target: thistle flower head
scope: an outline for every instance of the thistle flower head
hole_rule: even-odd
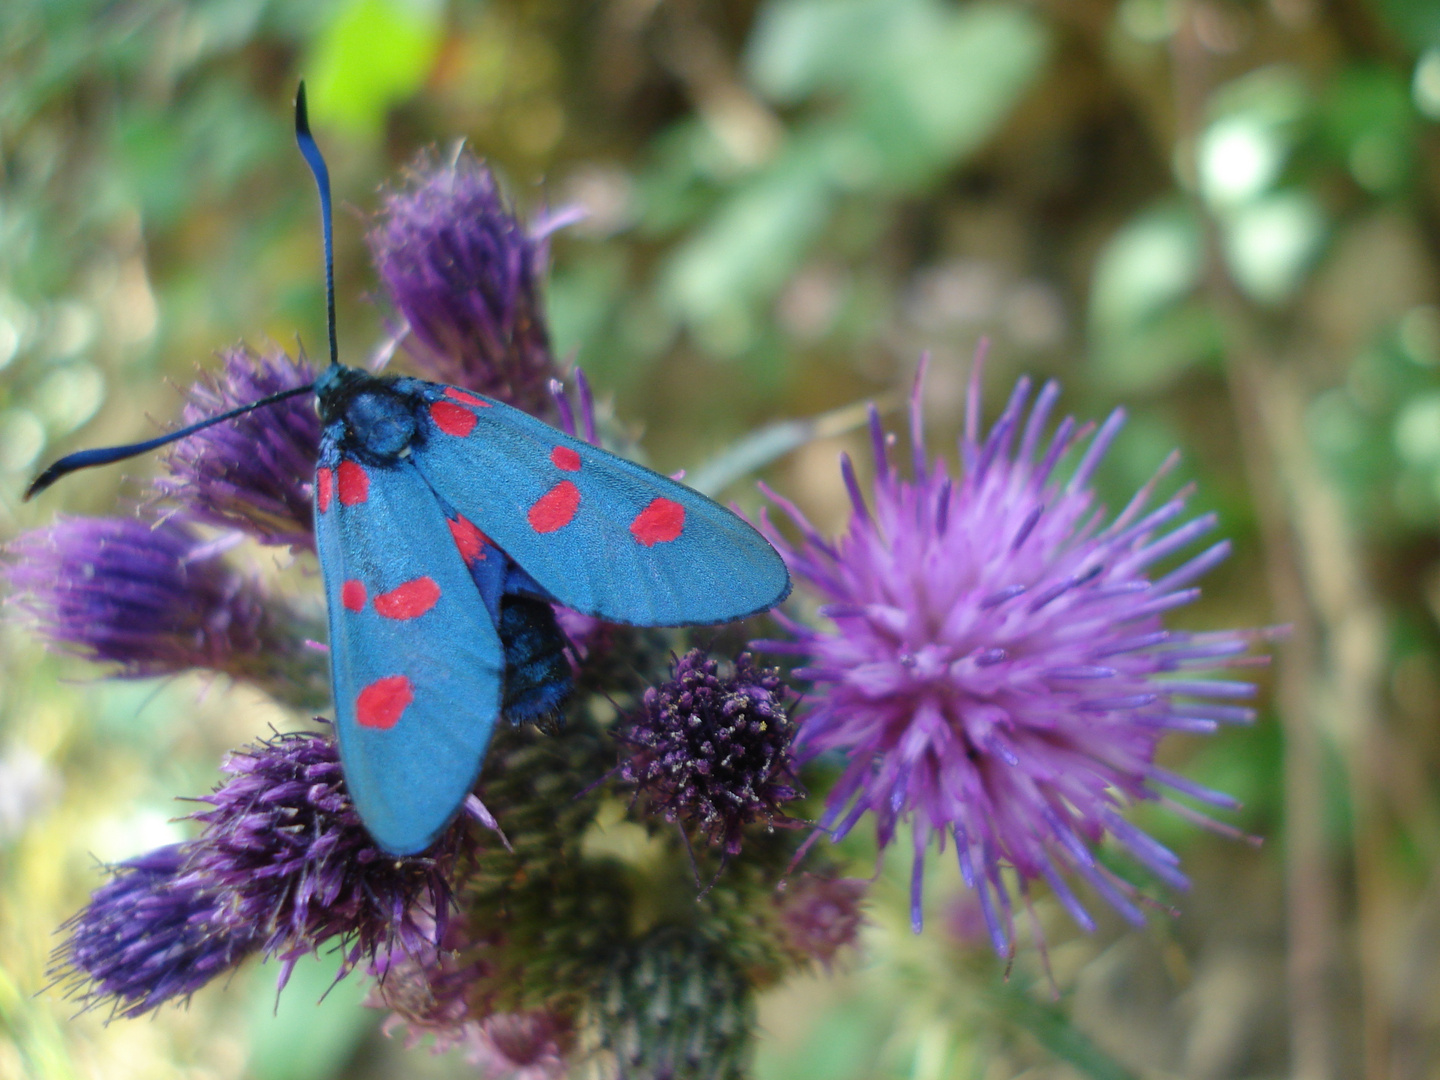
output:
[[[544,240],[530,235],[509,210],[488,167],[464,150],[446,164],[428,155],[416,162],[408,186],[388,192],[369,241],[376,267],[394,303],[409,325],[409,350],[427,377],[486,393],[539,416],[552,410],[548,384],[555,372],[538,289],[545,259]]]
[[[482,1020],[466,1017],[448,1024],[436,1019],[419,1020],[397,1010],[382,1023],[382,1032],[391,1036],[403,1031],[405,1049],[412,1049],[427,1035],[432,1036],[431,1053],[440,1054],[456,1049],[489,1080],[559,1080],[569,1073],[565,1055],[574,1036],[571,1026],[547,1012],[497,1013]],[[376,992],[365,1003],[376,1008],[388,1007],[388,1002]]]
[[[226,528],[238,528],[264,543],[314,550],[312,488],[321,427],[310,396],[299,395],[206,429],[174,444],[164,460],[168,474],[155,481],[158,492],[180,504],[191,519]],[[189,389],[182,422],[189,425],[314,380],[314,370],[303,356],[296,360],[277,348],[262,356],[242,345],[224,351],[222,371],[204,378]]]
[[[260,948],[262,942],[257,926],[234,917],[222,898],[183,876],[186,854],[184,845],[170,845],[112,867],[112,879],[93,894],[90,903],[63,925],[64,941],[53,957],[55,971],[87,1009],[110,1000],[117,1016],[137,1017],[176,997],[183,999]]]
[[[995,426],[982,438],[977,364],[969,395],[958,477],[926,458],[918,379],[910,405],[912,475],[904,478],[887,459],[887,442],[874,410],[871,415],[876,474],[872,501],[866,500],[848,457],[841,465],[854,507],[846,532],[834,543],[821,538],[794,507],[777,499],[803,534],[793,547],[772,532],[796,577],[825,600],[826,630],[790,624],[795,640],[759,644],[809,658],[795,674],[816,684],[797,742],[804,757],[840,750],[849,762],[830,794],[823,824],[839,837],[870,812],[882,847],[892,841],[901,820],[912,822],[914,845],[912,918],[918,930],[924,853],[930,839],[953,837],[965,882],[977,890],[993,943],[1003,954],[1013,939],[1012,900],[1001,867],[1011,867],[1020,892],[1042,877],[1082,927],[1094,924],[1065,881],[1076,874],[1131,922],[1143,922],[1130,886],[1096,860],[1091,848],[1108,834],[1165,884],[1186,886],[1174,854],[1124,820],[1118,812],[1129,800],[1167,800],[1165,787],[1226,808],[1233,803],[1155,765],[1155,746],[1169,730],[1210,731],[1220,722],[1248,722],[1254,714],[1233,702],[1254,692],[1249,682],[1201,681],[1181,672],[1242,663],[1255,635],[1242,632],[1192,634],[1165,630],[1162,615],[1199,595],[1191,584],[1228,554],[1228,543],[1217,543],[1174,569],[1155,574],[1156,566],[1215,527],[1213,514],[1181,524],[1186,492],[1151,507],[1158,475],[1112,520],[1096,503],[1089,480],[1124,420],[1118,409],[1091,435],[1068,419],[1044,437],[1060,387],[1048,383],[1027,412],[1030,383],[1021,379]],[[1069,451],[1079,452],[1067,479],[1059,468]]]
[[[65,927],[67,939],[56,952],[56,967],[73,978],[75,995],[90,1003],[113,998],[119,1015],[138,1016],[173,998],[188,995],[253,952],[280,958],[282,989],[296,961],[335,938],[343,944],[341,975],[367,957],[380,969],[396,955],[437,956],[449,922],[452,872],[470,843],[464,824],[456,823],[424,857],[396,858],[375,847],[346,794],[335,742],[318,734],[282,734],[232,755],[222,768],[232,778],[202,800],[211,808],[189,816],[205,825],[200,837],[119,865],[114,876]]]
[[[419,952],[444,939],[451,903],[451,878],[457,861],[471,849],[466,824],[457,821],[424,856],[396,857],[378,848],[362,824],[345,788],[337,747],[332,739],[313,733],[287,733],[232,754],[221,768],[231,778],[200,800],[211,808],[190,815],[206,828],[190,849],[186,873],[196,884],[227,898],[231,917],[264,928],[264,953],[277,956],[288,966],[334,937],[348,944],[341,970],[384,951]]]
[[[869,884],[864,879],[843,878],[832,872],[807,873],[776,897],[781,931],[786,946],[794,953],[808,960],[817,961],[828,971],[840,950],[855,944],[864,921],[860,908]]]
[[[575,386],[574,403],[565,384],[557,378],[552,378],[547,385],[556,413],[556,425],[568,434],[597,446],[601,445],[598,433],[595,404],[592,390],[583,369],[577,366],[572,371]]]
[[[569,1074],[565,1055],[573,1038],[572,1028],[567,1022],[546,1011],[494,1014],[480,1023],[467,1055],[470,1061],[480,1067],[483,1074],[496,1080],[559,1080]]]
[[[367,969],[374,982],[365,1003],[368,1007],[392,1011],[383,1026],[387,1035],[403,1030],[406,1048],[413,1047],[426,1035],[432,1036],[434,1053],[442,1053],[457,1045],[474,1045],[480,1037],[479,1025],[472,1013],[469,990],[489,970],[483,961],[474,956],[460,920],[450,920],[440,943],[423,942],[418,949],[388,948],[377,953]]]
[[[790,756],[794,727],[784,708],[785,687],[776,670],[756,667],[748,654],[740,655],[730,676],[720,676],[717,662],[696,648],[674,663],[671,680],[646,690],[641,706],[617,737],[627,750],[618,772],[655,814],[699,832],[728,856],[739,854],[744,827],[757,821],[770,826],[787,821],[781,805],[801,796]]]
[[[124,678],[174,674],[196,666],[278,686],[280,668],[296,643],[288,616],[273,607],[257,584],[226,567],[214,549],[180,521],[168,519],[58,517],[52,525],[23,534],[7,545],[8,565],[4,570],[15,604],[41,638],[56,649],[116,665]]]

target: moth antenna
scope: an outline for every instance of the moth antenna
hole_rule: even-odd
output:
[[[322,154],[310,130],[304,80],[299,83],[295,105],[295,128],[297,144],[311,171],[318,189],[321,209],[326,283],[327,323],[330,363],[333,368],[338,364],[333,256],[332,204],[328,169]]]
[[[79,451],[63,457],[48,467],[26,489],[21,501],[27,501],[47,488],[63,476],[80,469],[108,464],[144,454],[212,426],[300,394],[312,392],[315,385],[311,383],[281,391],[256,401],[159,437],[138,443]]]
[[[43,471],[27,488],[22,498],[27,501],[67,474],[81,469],[113,463],[149,452],[214,425],[314,389],[312,383],[286,390],[151,440],[120,446],[79,451],[62,458]],[[309,128],[304,81],[298,87],[295,109],[296,142],[312,172],[318,188],[321,206],[326,280],[327,326],[331,368],[338,365],[333,264],[333,239],[331,197],[327,166]]]

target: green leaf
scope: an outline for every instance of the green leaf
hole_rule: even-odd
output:
[[[1143,212],[1116,232],[1098,257],[1092,280],[1089,317],[1092,332],[1102,336],[1120,335],[1133,332],[1188,295],[1198,285],[1202,262],[1201,237],[1198,223],[1187,207],[1167,203]]]
[[[1133,1080],[1134,1074],[1097,1047],[1089,1037],[1072,1025],[1062,1010],[1039,1002],[1024,989],[1007,984],[1002,988],[992,991],[997,1009],[1005,1018],[1028,1032],[1052,1054],[1092,1080]]]
[[[555,355],[565,357],[575,356],[582,367],[591,364],[592,358],[585,350],[587,345],[601,335],[626,287],[627,269],[624,249],[611,245],[603,245],[584,252],[585,257],[569,260],[565,266],[554,271],[546,287],[548,323]]]
[[[1440,44],[1440,6],[1432,0],[1370,0],[1369,6],[1379,13],[1394,31],[1417,53]]]
[[[1383,195],[1397,190],[1410,178],[1414,165],[1415,114],[1410,87],[1401,72],[1379,65],[1354,65],[1339,73],[1329,84],[1323,103],[1322,120],[1326,135],[1336,152],[1341,156],[1355,181],[1372,193]]]
[[[339,125],[361,135],[373,134],[380,129],[391,106],[413,94],[423,83],[440,46],[443,10],[436,4],[419,0],[345,0],[317,42],[309,63],[311,114],[317,121]]]
[[[811,141],[795,142],[779,161],[740,187],[721,204],[706,226],[677,249],[661,271],[661,299],[688,324],[720,328],[745,314],[754,302],[770,298],[787,281],[828,218],[833,197],[823,154]]]
[[[774,101],[792,105],[821,89],[842,89],[858,70],[873,65],[877,45],[883,52],[891,24],[931,5],[921,0],[773,0],[760,10],[747,50],[747,68],[755,84]]]
[[[1114,235],[1098,257],[1092,279],[1089,307],[1089,332],[1092,361],[1100,378],[1109,386],[1127,392],[1153,391],[1171,383],[1183,370],[1215,353],[1218,335],[1209,309],[1189,299],[1199,282],[1203,263],[1199,225],[1188,206],[1165,203],[1142,212]]]
[[[1309,93],[1302,74],[1287,65],[1273,65],[1245,75],[1219,88],[1206,104],[1211,121],[1198,140],[1197,153],[1200,192],[1210,204],[1222,210],[1242,206],[1264,195],[1280,178],[1299,134],[1299,127],[1309,108]]]
[[[1394,423],[1394,440],[1396,449],[1402,460],[1410,464],[1431,468],[1440,467],[1440,390],[1426,394],[1418,395],[1405,403]]]
[[[1308,191],[1294,189],[1267,196],[1237,213],[1227,222],[1225,233],[1225,255],[1236,282],[1254,299],[1262,303],[1281,304],[1295,292],[1323,244],[1328,224],[1319,203]]]
[[[871,159],[863,187],[881,183],[908,189],[926,182],[939,170],[972,152],[992,134],[1039,73],[1049,45],[1044,25],[1017,5],[980,3],[958,7],[929,0],[778,0],[763,10],[750,43],[748,62],[753,80],[774,100],[788,105],[822,91],[838,95],[844,103],[835,119],[848,137],[866,144],[850,153]]]
[[[1092,360],[1098,379],[1114,391],[1130,394],[1156,392],[1172,384],[1188,369],[1220,357],[1222,350],[1222,333],[1213,308],[1197,298],[1167,309],[1145,324],[1124,335],[1097,341],[1092,350]]]
[[[1042,24],[1015,5],[974,4],[959,8],[926,4],[909,8],[910,18],[896,19],[885,42],[889,54],[879,58],[855,91],[854,116],[878,155],[884,181],[902,188],[914,188],[928,183],[939,172],[977,150],[994,133],[1038,75],[1049,45]]]

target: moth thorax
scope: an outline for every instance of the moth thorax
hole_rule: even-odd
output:
[[[415,406],[408,398],[382,385],[382,387],[357,394],[346,404],[345,415],[349,438],[357,448],[362,448],[369,455],[379,458],[393,458],[402,456],[416,438],[418,427],[414,411]]]

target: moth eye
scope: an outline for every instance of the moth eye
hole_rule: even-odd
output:
[[[318,396],[312,400],[312,406],[317,416],[323,418],[321,403]]]

